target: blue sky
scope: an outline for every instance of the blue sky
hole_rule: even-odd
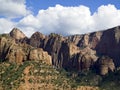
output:
[[[53,7],[57,4],[59,4],[63,6],[75,6],[84,5],[90,8],[91,12],[94,13],[97,9],[99,6],[104,5],[112,4],[116,6],[116,8],[120,9],[120,0],[33,0],[35,1],[31,0],[27,0],[26,3],[28,7],[32,7],[32,9],[31,9],[34,13],[36,15],[40,9],[47,9],[49,7]]]
[[[120,25],[120,0],[0,0],[0,33],[9,33],[12,29],[12,28],[16,27],[20,29],[22,31],[28,36],[30,37],[34,32],[38,31],[42,33],[47,35],[51,33],[56,33],[64,35],[79,34],[89,33],[91,32],[103,30],[114,27]]]

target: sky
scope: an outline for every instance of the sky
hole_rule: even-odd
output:
[[[3,33],[8,33],[15,27],[19,28],[22,32],[24,32],[29,38],[34,32],[38,31],[42,33],[47,35],[51,33],[56,33],[60,34],[65,35],[82,34],[91,32],[98,31],[114,27],[120,25],[120,0],[0,0],[0,34]]]

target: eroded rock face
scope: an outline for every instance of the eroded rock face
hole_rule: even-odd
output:
[[[45,62],[50,65],[52,64],[52,60],[50,54],[49,56],[47,52],[43,51],[44,50],[40,48],[38,49],[34,49],[30,50],[29,59],[30,60],[40,60]]]
[[[88,47],[87,47],[83,49],[80,49],[79,52],[80,53],[74,54],[75,55],[71,58],[73,65],[74,68],[75,66],[78,71],[89,70],[94,64],[97,60],[99,58],[96,56],[96,52]]]
[[[15,39],[20,40],[18,39],[22,39],[26,37],[24,33],[17,28],[13,28],[11,32],[10,31],[10,36],[14,38]]]
[[[80,41],[83,37],[83,35],[74,35],[66,37],[66,39],[72,42],[76,45],[78,45]]]
[[[21,31],[17,28],[13,28],[11,32],[10,31],[9,36],[13,38],[14,40],[15,38],[15,42],[17,43],[21,42],[19,43],[28,43],[29,41],[29,40],[22,31]]]
[[[29,44],[34,47],[42,47],[43,46],[43,42],[45,38],[45,34],[44,36],[43,34],[39,32],[35,32],[31,37],[29,41]]]
[[[111,59],[112,57],[116,66],[120,66],[120,39],[119,41],[120,37],[120,26],[118,27],[117,27],[104,31],[99,42],[96,46],[96,48],[95,48],[97,53],[100,55],[106,55],[111,57]]]
[[[17,42],[18,44],[21,43],[32,45],[28,47],[29,46],[22,46],[22,48],[26,48],[28,49],[26,50],[21,49],[21,47],[18,47],[19,45],[14,46],[14,48],[18,48],[19,49],[15,49],[12,51],[10,51],[9,55],[6,56],[15,56],[15,55],[20,59],[19,62],[23,58],[25,60],[27,60],[29,58],[31,60],[40,59],[40,57],[46,55],[45,53],[40,54],[39,52],[43,51],[41,50],[48,52],[49,55],[51,55],[52,59],[52,65],[53,65],[59,68],[71,69],[76,69],[80,71],[84,70],[88,70],[96,63],[98,63],[101,68],[106,68],[98,62],[98,58],[101,58],[98,56],[107,55],[105,56],[110,56],[113,60],[114,67],[115,66],[120,66],[120,26],[105,31],[101,31],[87,34],[80,35],[76,35],[65,37],[62,36],[57,34],[52,33],[51,35],[47,36],[44,35],[39,32],[34,33],[29,40],[27,37],[18,30],[17,31],[13,29],[12,33],[10,33],[10,35],[12,38],[19,39]],[[107,69],[111,69],[111,71],[113,71],[110,67],[108,68],[107,66],[106,72],[104,71],[105,69],[101,69],[101,74],[108,73],[108,71]],[[4,45],[4,41],[2,45],[5,51],[9,50],[8,46],[7,45],[9,44]],[[1,57],[5,57],[7,53],[6,52],[2,52]],[[103,63],[104,63],[106,67],[106,61],[111,59],[105,59]],[[35,47],[32,51],[31,46]],[[36,48],[43,48],[41,49],[34,49]],[[19,32],[17,35],[16,32]],[[22,56],[23,53],[24,58]],[[28,52],[30,54],[28,55]],[[15,58],[11,59],[14,60],[14,59]],[[15,53],[13,52],[14,51],[15,51]],[[43,59],[45,58],[44,56]],[[15,35],[14,33],[15,31]],[[21,35],[19,34],[21,33]],[[1,50],[3,50],[2,48]],[[19,57],[17,56],[21,56]],[[47,57],[49,58],[49,56]]]
[[[120,66],[120,26],[116,27],[103,31],[100,31],[92,33],[81,35],[75,35],[67,37],[67,39],[68,39],[76,45],[81,48],[85,48],[86,46],[96,51],[96,53],[98,56],[105,55],[112,57],[116,66]]]
[[[6,56],[5,58],[7,61],[8,59],[10,63],[11,62],[22,63],[24,61],[22,60],[26,60],[24,58],[25,52],[21,49],[23,48],[18,48],[20,47],[16,45],[14,46],[10,49],[9,50],[9,51]]]
[[[67,37],[63,37],[59,35],[55,34],[51,35],[53,36],[48,36],[43,39],[45,40],[38,39],[35,44],[34,45],[30,44],[33,46],[35,45],[36,46],[43,48],[46,51],[52,56],[52,64],[58,67],[69,68],[74,69],[72,68],[77,68],[79,70],[86,69],[86,70],[90,69],[91,65],[92,65],[97,61],[98,57],[98,56],[105,55],[112,57],[114,62],[116,66],[119,66],[120,64],[120,60],[119,62],[120,56],[119,58],[120,50],[120,44],[119,40],[120,36],[120,27],[115,27],[117,28],[113,28],[106,31],[101,31],[87,34],[81,35],[75,35]],[[40,42],[37,42],[39,40]],[[41,43],[43,44],[41,45],[40,43]]]
[[[0,40],[0,59],[3,60],[8,60],[10,62],[22,63],[23,61],[30,60],[40,60],[46,62],[46,63],[51,65],[52,64],[51,61],[51,57],[52,56],[48,55],[48,53],[39,48],[35,48],[29,45],[25,44],[16,44],[15,40],[11,38],[9,38],[1,37]]]
[[[82,58],[81,59],[81,65],[83,69],[89,70],[92,65],[97,61],[98,57],[96,55],[96,51],[91,49],[88,47],[87,47],[82,50],[81,51]]]
[[[43,49],[49,53],[52,57],[52,64],[58,67],[61,67],[62,65],[62,59],[63,61],[62,56],[60,50],[62,45],[63,37],[59,35],[55,34],[53,34],[49,35],[49,36],[45,38],[44,43],[42,47]]]
[[[74,55],[80,52],[79,46],[78,48],[74,43],[70,43],[69,46],[69,50],[70,56]]]
[[[15,43],[16,42],[12,39],[6,39],[5,37],[1,37],[0,40],[0,59],[3,60],[4,60],[9,51],[9,49],[13,48],[12,47]]]
[[[101,56],[103,57],[99,58],[97,62],[99,63],[97,63],[100,71],[101,76],[102,75],[106,75],[109,71],[113,72],[115,70],[115,66],[113,61],[110,57],[106,56]]]

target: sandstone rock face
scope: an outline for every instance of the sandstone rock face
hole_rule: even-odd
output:
[[[13,46],[10,50],[9,48],[9,51],[6,57],[4,58],[7,60],[9,60],[9,62],[13,62],[14,64],[14,62],[18,63],[22,63],[24,59],[24,56],[25,52],[23,52],[23,50],[17,46]]]
[[[42,47],[45,51],[49,51],[48,52],[52,57],[52,64],[56,66],[56,67],[60,67],[60,68],[62,67],[68,70],[76,69],[80,71],[84,70],[88,70],[91,66],[92,64],[93,66],[93,61],[94,63],[97,59],[96,52],[88,47],[87,47],[83,49],[81,49],[73,43],[71,42],[70,42],[62,37],[58,35],[53,35],[55,36],[50,36],[45,39],[44,42],[44,46]]]
[[[102,55],[106,55],[112,57],[116,66],[120,66],[120,26],[116,27],[103,31],[100,31],[96,32],[83,35],[77,35],[77,36],[75,35],[67,37],[67,39],[68,39],[76,45],[81,48],[85,48],[86,46],[96,51],[96,54],[101,56]]]
[[[62,59],[61,56],[63,56],[59,53],[62,53],[60,51],[62,44],[62,38],[64,38],[60,36],[55,34],[53,34],[49,35],[49,36],[45,38],[44,43],[42,47],[43,49],[49,53],[52,57],[52,64],[58,67],[61,67],[62,65],[62,61],[61,63]]]
[[[103,75],[107,74],[110,70],[111,71],[113,72],[115,70],[115,66],[113,60],[110,58],[106,56],[102,56],[102,57],[98,59],[98,64],[97,62],[100,72],[100,74]]]
[[[44,51],[40,48],[38,49],[34,49],[30,50],[29,59],[30,60],[40,60],[45,62],[50,65],[52,64],[51,56],[49,55],[48,54],[48,53]]]
[[[48,53],[39,48],[35,48],[29,45],[25,44],[16,44],[15,40],[11,38],[7,38],[4,37],[0,38],[0,59],[3,60],[8,60],[10,62],[22,63],[23,61],[30,60],[41,60],[45,62],[46,62],[46,63],[51,65],[52,64],[51,61],[51,57],[52,56],[48,55]]]
[[[76,45],[78,45],[83,36],[84,35],[73,35],[71,36],[65,37],[66,39],[71,41],[72,42]]]
[[[70,43],[69,48],[69,50],[70,56],[74,55],[80,52],[79,46],[78,48],[74,43]]]
[[[93,49],[95,49],[97,45],[100,41],[102,34],[102,32],[93,32],[95,33],[91,33],[89,37],[90,37],[89,42],[89,47]]]
[[[78,46],[83,47],[87,47],[89,44],[89,35],[87,34],[85,34],[82,38],[78,45]]]
[[[96,48],[95,48],[97,53],[100,55],[106,55],[111,57],[111,59],[112,57],[116,66],[120,66],[120,42],[119,38],[120,40],[119,34],[120,36],[120,26],[118,27],[117,27],[107,30],[103,32],[101,38],[99,42],[96,46]]]
[[[115,64],[115,66],[120,66],[120,46],[120,27],[116,27],[105,31],[100,31],[92,33],[81,35],[75,35],[66,37],[62,37],[62,36],[55,34],[50,35],[52,36],[48,36],[43,39],[40,37],[37,39],[36,40],[31,37],[30,40],[32,40],[32,39],[37,42],[33,43],[33,45],[31,44],[29,44],[36,47],[40,47],[42,48],[49,53],[52,57],[52,64],[58,67],[69,68],[69,69],[78,68],[76,69],[81,70],[85,69],[88,70],[96,61],[97,63],[98,56],[106,55],[112,57]],[[35,36],[37,36],[36,34]]]
[[[79,53],[75,54],[74,55],[72,58],[72,62],[74,65],[74,67],[77,66],[76,68],[80,71],[87,70],[89,70],[94,64],[97,60],[99,58],[96,56],[96,52],[88,47],[87,47],[83,49],[80,49]]]
[[[5,41],[1,44],[4,49],[5,52],[4,52],[1,53],[1,57],[5,59],[5,58],[10,59],[10,58],[7,57],[14,56],[20,58],[19,62],[20,61],[29,59],[32,60],[37,60],[42,58],[40,57],[46,55],[47,51],[49,55],[47,57],[48,59],[50,54],[52,58],[52,65],[53,65],[59,68],[64,68],[68,70],[76,69],[79,71],[92,69],[90,68],[93,67],[95,63],[98,63],[99,65],[100,66],[96,69],[100,69],[100,73],[103,75],[109,72],[109,68],[111,72],[115,66],[120,66],[120,26],[114,28],[112,28],[105,31],[100,31],[92,33],[80,35],[74,35],[66,37],[56,34],[53,33],[48,36],[46,36],[42,34],[39,32],[34,33],[29,39],[22,33],[18,30],[14,29],[11,31],[10,35],[12,38],[19,39],[17,42],[17,45],[13,45],[15,49],[16,48],[19,48],[17,49],[9,50],[8,46],[10,44],[6,44]],[[102,56],[105,55],[111,57],[113,62],[111,62],[111,59],[107,59],[103,60],[103,63],[98,62],[100,57],[98,56]],[[19,47],[18,46],[19,43],[23,43],[25,44],[23,46]],[[113,64],[107,65],[106,66],[106,61],[107,61]],[[32,46],[24,46],[26,45],[25,42],[26,43]],[[38,53],[43,51],[46,51],[46,53]],[[8,49],[10,53],[7,56],[7,53]],[[42,57],[43,61],[46,57]],[[43,48],[41,49],[35,49],[37,48]],[[14,61],[14,58],[11,59],[12,60]],[[1,50],[3,51],[2,47]],[[15,41],[12,42],[15,43]],[[9,46],[10,48],[11,46],[11,45]],[[33,46],[32,48],[30,47]],[[25,50],[22,49],[24,48]],[[5,42],[5,46],[4,44]]]
[[[9,49],[13,48],[12,47],[15,43],[16,42],[12,39],[6,39],[5,37],[1,37],[3,38],[0,38],[0,59],[4,60],[6,56],[9,51]]]
[[[15,42],[17,43],[21,42],[19,43],[28,43],[29,41],[29,40],[22,31],[21,31],[17,28],[13,28],[11,32],[10,31],[9,36],[13,38],[14,40],[15,38]]]
[[[29,41],[29,44],[34,47],[42,47],[43,45],[43,40],[45,39],[45,35],[43,35],[43,34],[39,32],[35,32],[31,37]]]
[[[16,28],[12,28],[14,29],[10,32],[10,36],[14,38],[15,39],[20,40],[18,39],[22,39],[26,37],[24,33],[18,29]]]

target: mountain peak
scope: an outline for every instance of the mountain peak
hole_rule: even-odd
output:
[[[45,38],[45,35],[37,31],[38,32],[33,33],[31,37],[32,39],[33,37],[36,38],[34,37],[38,38],[36,37],[41,38]]]
[[[15,38],[16,39],[22,39],[26,37],[24,33],[19,29],[17,28],[13,28],[11,32],[9,33],[11,37]]]

